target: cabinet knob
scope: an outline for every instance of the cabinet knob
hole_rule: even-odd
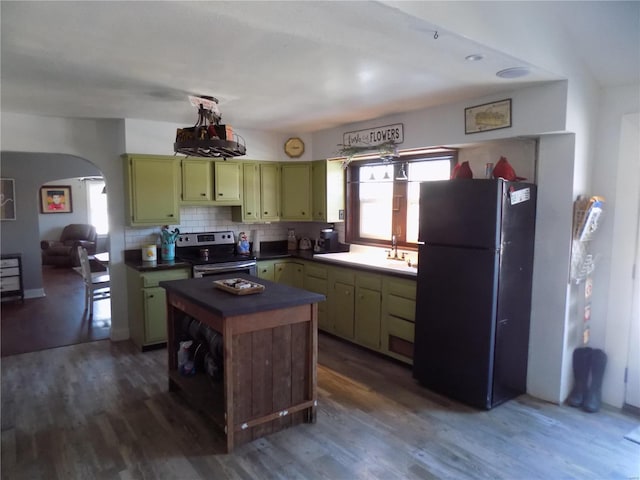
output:
[[[206,197],[206,193],[202,193],[200,194],[202,197]]]
[[[268,215],[268,212],[266,211],[265,210],[264,215]]]
[[[222,196],[223,196],[223,193],[220,193],[217,195]]]
[[[168,214],[168,217],[174,217],[174,214]]]
[[[154,298],[154,295],[153,294],[149,294],[148,297],[149,298]]]
[[[252,215],[252,212],[247,212],[247,215]]]
[[[306,215],[306,214],[303,210],[301,213],[303,216]]]

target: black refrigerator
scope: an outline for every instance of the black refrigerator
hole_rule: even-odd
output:
[[[413,375],[426,388],[475,407],[489,409],[524,392],[526,387],[537,188],[533,184],[490,179],[455,179],[421,183],[420,194],[419,256],[417,282]]]

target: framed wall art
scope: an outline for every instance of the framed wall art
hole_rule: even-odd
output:
[[[73,211],[72,206],[72,199],[71,186],[62,186],[48,185],[40,188],[40,205],[41,213],[45,214],[58,213],[70,213]]]
[[[16,220],[15,191],[15,183],[14,179],[4,178],[0,178],[0,220]]]
[[[505,99],[499,101],[465,108],[465,134],[469,134],[512,127],[511,119],[512,99]]]

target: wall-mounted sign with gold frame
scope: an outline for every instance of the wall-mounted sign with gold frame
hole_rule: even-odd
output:
[[[512,127],[511,117],[512,101],[510,98],[498,101],[471,107],[465,108],[465,134],[470,134]]]

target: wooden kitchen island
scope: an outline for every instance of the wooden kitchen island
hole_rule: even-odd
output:
[[[232,274],[232,278],[242,278],[265,285],[264,292],[247,295],[238,295],[216,288],[213,281],[228,277],[210,277],[159,282],[167,290],[167,337],[169,390],[182,392],[190,403],[213,420],[225,432],[227,453],[236,446],[302,422],[315,423],[317,399],[317,303],[326,299],[323,295],[318,294],[242,274]],[[224,352],[222,381],[216,383],[202,371],[190,377],[178,374],[177,357],[182,326],[186,314],[221,334]]]

